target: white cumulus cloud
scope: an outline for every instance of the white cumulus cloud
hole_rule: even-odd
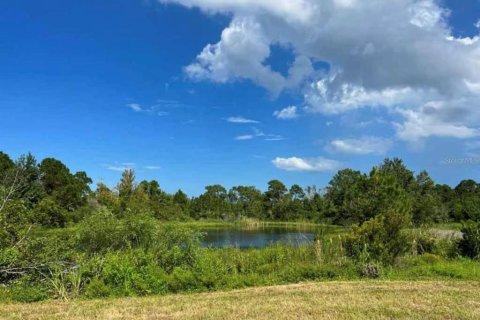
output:
[[[298,117],[297,108],[296,106],[291,106],[284,108],[285,109],[275,111],[273,114],[276,118],[284,120],[297,118]]]
[[[322,157],[312,158],[304,158],[294,157],[284,158],[278,157],[271,161],[278,169],[289,171],[305,171],[320,172],[335,171],[341,167],[341,163],[335,160],[327,159]]]
[[[406,119],[406,121],[402,123],[396,123],[397,136],[402,140],[411,141],[417,141],[431,136],[438,137],[450,137],[462,139],[477,137],[480,133],[478,129],[473,128],[463,125],[461,121],[451,121],[439,118],[437,114],[429,114],[425,108],[418,112],[413,110],[398,110]]]
[[[403,122],[397,124],[398,136],[404,139],[422,139],[434,136],[462,138],[471,136],[477,131],[480,120],[478,105],[470,102],[480,100],[480,92],[471,88],[480,88],[480,42],[477,35],[467,38],[456,38],[448,21],[449,10],[443,6],[443,2],[435,0],[371,0],[367,1],[353,0],[158,0],[163,3],[174,3],[190,8],[198,8],[207,14],[223,14],[231,18],[230,24],[223,30],[217,43],[207,44],[190,65],[185,67],[186,74],[193,79],[223,83],[242,80],[249,80],[267,89],[274,96],[285,90],[297,90],[304,94],[306,111],[334,114],[367,107],[403,109]],[[268,63],[272,46],[279,46],[291,50],[295,57],[286,75],[280,73]],[[442,115],[437,116],[424,113],[424,106],[432,102],[442,102],[444,107],[438,112],[451,113],[461,107],[465,112],[462,119],[442,119]],[[320,62],[330,68],[318,67],[312,62]]]

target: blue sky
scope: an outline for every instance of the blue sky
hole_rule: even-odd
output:
[[[74,171],[85,170],[95,180],[114,185],[125,167],[135,168],[139,179],[156,179],[165,190],[172,192],[179,188],[192,195],[201,194],[205,185],[219,183],[227,187],[242,184],[265,188],[267,181],[276,178],[290,184],[325,186],[338,168],[347,167],[367,171],[386,157],[401,157],[413,170],[427,169],[437,182],[455,185],[463,178],[480,179],[480,144],[478,139],[480,119],[480,5],[478,0],[446,1],[395,0],[391,2],[372,0],[370,4],[355,0],[185,0],[23,1],[5,0],[0,2],[0,149],[15,157],[30,151],[40,159],[51,156],[60,159]]]

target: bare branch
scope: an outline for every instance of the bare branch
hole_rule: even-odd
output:
[[[0,213],[2,212],[5,207],[7,203],[11,198],[19,186],[18,184],[20,171],[22,170],[18,169],[15,172],[15,176],[10,188],[6,188],[8,189],[8,191],[4,196],[0,205]]]

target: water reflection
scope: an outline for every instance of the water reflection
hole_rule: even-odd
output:
[[[316,234],[312,231],[291,230],[284,228],[263,228],[254,230],[248,229],[215,229],[205,230],[205,236],[202,243],[203,246],[219,248],[222,247],[232,246],[242,248],[261,248],[276,243],[281,243],[285,244],[298,245],[312,242]]]

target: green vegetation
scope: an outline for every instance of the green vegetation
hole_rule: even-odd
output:
[[[387,160],[367,174],[348,169],[339,171],[324,190],[294,185],[288,188],[279,180],[271,180],[265,193],[249,186],[235,186],[228,191],[220,185],[207,186],[205,193],[192,199],[180,190],[173,195],[162,191],[157,181],[135,181],[135,172],[126,169],[115,189],[100,183],[95,191],[90,190],[91,179],[83,172],[73,173],[57,159],[48,158],[38,163],[30,154],[13,161],[4,152],[0,154],[0,300],[30,302],[53,298],[67,300],[78,298],[97,298],[208,291],[290,283],[304,281],[350,280],[365,278],[394,279],[444,279],[479,280],[480,185],[472,180],[463,181],[454,189],[444,185],[436,185],[425,171],[415,176],[399,159]],[[262,249],[206,248],[201,246],[202,229],[232,227],[248,229],[278,227],[316,230],[315,242],[299,245],[272,245]],[[454,232],[441,229],[453,225]],[[432,227],[434,223],[443,223],[442,227]]]

